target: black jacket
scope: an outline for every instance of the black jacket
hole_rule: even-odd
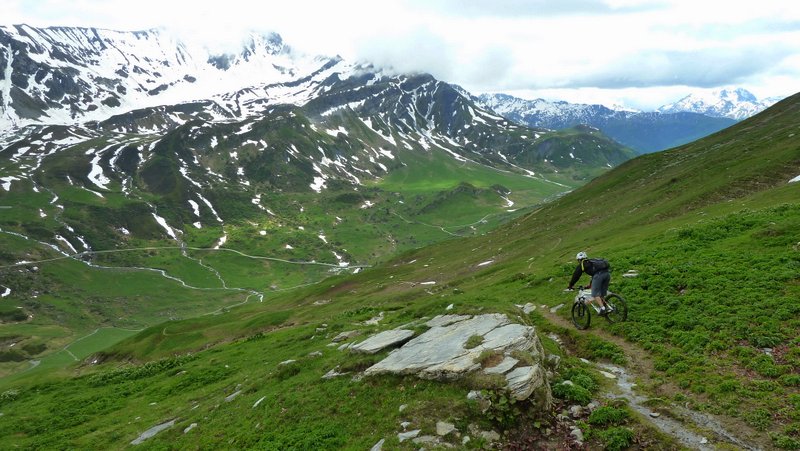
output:
[[[598,272],[602,271],[606,271],[609,269],[607,268],[598,269],[597,266],[596,268],[598,260],[594,259],[584,259],[579,262],[575,270],[568,286],[571,290],[584,272],[589,275],[592,276]]]

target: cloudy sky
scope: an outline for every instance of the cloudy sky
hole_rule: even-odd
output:
[[[215,49],[234,48],[247,31],[277,31],[292,48],[312,54],[340,55],[350,60],[366,60],[403,71],[423,71],[476,93],[503,92],[523,97],[587,103],[617,104],[648,110],[679,99],[689,93],[729,87],[744,87],[760,98],[790,95],[800,91],[800,7],[792,0],[388,0],[381,1],[343,0],[223,0],[2,0],[2,25],[25,23],[34,26],[91,26],[120,30],[163,28],[188,40],[198,40]]]

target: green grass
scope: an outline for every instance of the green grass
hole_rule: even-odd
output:
[[[200,257],[236,286],[262,290],[274,279],[278,287],[309,284],[289,291],[271,290],[262,302],[254,302],[187,319],[163,322],[178,301],[197,315],[207,308],[242,302],[249,293],[190,290],[148,272],[99,271],[71,261],[42,265],[53,285],[40,301],[70,320],[63,330],[41,327],[53,336],[95,322],[89,315],[115,319],[121,306],[93,312],[77,301],[89,293],[105,299],[121,298],[147,328],[98,353],[104,363],[49,372],[29,381],[4,382],[0,408],[4,415],[0,430],[10,446],[87,448],[127,444],[151,426],[176,418],[176,425],[146,442],[153,447],[367,448],[387,437],[386,447],[403,448],[394,438],[404,418],[431,434],[436,420],[452,421],[462,426],[486,420],[464,399],[469,387],[396,377],[320,379],[335,366],[355,374],[383,356],[355,356],[326,345],[340,331],[359,329],[367,334],[445,313],[504,312],[518,318],[517,304],[569,304],[572,296],[564,293],[579,249],[610,260],[613,270],[611,289],[628,298],[629,321],[613,326],[597,320],[589,332],[576,332],[577,351],[584,356],[623,363],[627,360],[619,347],[591,335],[596,328],[620,336],[648,352],[655,366],[650,378],[677,386],[674,399],[702,411],[723,415],[763,445],[791,449],[800,429],[800,327],[798,306],[800,262],[800,184],[786,184],[796,174],[800,158],[793,138],[800,115],[800,101],[791,99],[758,116],[701,141],[671,151],[639,157],[563,197],[522,213],[490,233],[441,240],[441,229],[471,215],[470,197],[453,191],[457,180],[427,182],[411,170],[401,178],[384,180],[380,190],[316,202],[303,197],[303,211],[289,201],[274,207],[287,213],[262,248],[250,229],[232,238],[238,246],[255,245],[248,255],[291,239],[310,257],[331,252],[316,235],[323,223],[330,242],[340,241],[359,261],[374,261],[376,266],[353,276],[281,271],[277,262],[256,262],[236,254],[216,252]],[[615,404],[594,419],[596,443],[620,450],[635,440],[636,429]],[[598,387],[589,371],[565,369],[557,378],[571,377],[582,390],[554,388],[561,399],[584,404]],[[390,250],[350,239],[386,240],[386,232],[410,240]],[[496,174],[482,174],[468,181],[479,190],[499,183]],[[350,203],[333,232],[329,216],[334,202]],[[441,217],[426,216],[425,206],[443,200]],[[382,311],[386,315],[379,327],[359,325]],[[386,204],[362,211],[360,196]],[[191,275],[196,268],[173,263],[175,270]],[[436,167],[441,162],[420,160],[419,167]],[[631,268],[640,272],[637,278],[620,277]],[[389,188],[403,188],[404,204]],[[478,190],[478,203],[494,199]],[[36,282],[17,274],[19,285]],[[172,308],[156,304],[166,296]],[[183,430],[194,422],[199,425],[184,435]],[[17,249],[21,240],[5,237]],[[535,315],[518,321],[544,321]],[[437,241],[423,249],[413,245]],[[231,402],[224,398],[242,390]],[[110,274],[119,284],[106,283]],[[291,358],[296,364],[278,366]]]
[[[405,166],[389,173],[386,177],[382,178],[378,184],[383,190],[400,192],[409,195],[449,190],[464,182],[479,188],[488,188],[499,184],[512,192],[511,198],[524,205],[529,205],[548,197],[563,192],[565,187],[552,182],[546,182],[539,178],[524,177],[519,174],[497,170],[472,162],[459,163],[443,152],[432,151],[427,153],[417,153],[404,156]],[[548,175],[548,179],[561,183],[567,182],[556,175]],[[579,184],[574,182],[569,187],[577,186]]]

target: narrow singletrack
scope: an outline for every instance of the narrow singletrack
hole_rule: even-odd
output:
[[[694,449],[707,450],[717,449],[712,443],[706,444],[693,441],[700,430],[711,441],[724,446],[753,450],[768,449],[772,446],[763,435],[759,436],[751,427],[738,418],[712,416],[706,413],[690,410],[688,404],[684,406],[673,406],[668,410],[681,421],[653,418],[644,415],[640,416],[665,433],[676,438],[681,443]],[[595,323],[589,329],[575,332],[582,334],[588,334],[614,344],[620,348],[625,355],[627,363],[625,368],[619,368],[624,373],[624,383],[635,382],[622,390],[622,395],[632,403],[643,401],[649,397],[667,399],[671,399],[675,393],[685,393],[673,383],[653,379],[654,365],[650,354],[636,345],[599,327]],[[555,312],[551,312],[549,307],[540,307],[535,310],[552,324],[570,330],[576,329],[571,321]],[[649,387],[652,392],[640,395],[631,391],[633,386],[642,387]],[[608,371],[609,366],[602,363],[596,363],[598,369]],[[609,392],[609,399],[620,396]],[[564,308],[572,303],[564,303]],[[569,352],[569,343],[565,347]],[[639,409],[632,405],[635,411]]]

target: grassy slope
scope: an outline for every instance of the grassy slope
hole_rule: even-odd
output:
[[[226,446],[325,447],[368,448],[380,438],[392,436],[404,418],[430,431],[436,419],[462,422],[476,416],[462,400],[466,388],[407,379],[381,378],[352,383],[347,377],[324,382],[319,379],[328,369],[359,370],[379,357],[353,357],[327,346],[332,336],[345,329],[381,330],[440,313],[452,302],[455,312],[505,311],[516,315],[515,302],[555,305],[570,300],[562,291],[573,267],[573,254],[580,249],[610,258],[615,269],[612,288],[630,298],[630,321],[610,329],[650,351],[656,362],[655,378],[678,383],[683,392],[665,395],[652,386],[653,394],[691,400],[696,407],[738,418],[775,446],[791,447],[796,442],[800,409],[798,378],[800,324],[797,320],[800,214],[798,185],[785,183],[800,172],[800,154],[794,140],[799,116],[798,98],[791,98],[758,116],[697,143],[666,152],[640,157],[562,198],[485,236],[455,240],[408,252],[380,267],[275,296],[263,304],[249,304],[222,314],[151,328],[108,351],[117,359],[152,360],[191,350],[196,352],[190,362],[162,361],[157,368],[139,365],[115,374],[116,359],[99,368],[83,367],[79,378],[52,376],[6,395],[1,407],[14,442],[26,445],[64,443],[86,446],[111,443],[125,444],[146,428],[176,417],[178,425],[150,440],[153,445],[222,444]],[[377,328],[358,324],[384,311],[386,318]],[[608,349],[600,345],[588,348],[593,357],[608,356]],[[639,270],[639,278],[619,277],[627,269]],[[277,363],[296,358],[299,364],[286,369]],[[194,421],[198,428],[186,435],[180,431]],[[243,393],[229,403],[223,398],[241,389]],[[398,405],[408,403],[410,411],[400,415]],[[251,407],[263,396],[267,396],[259,408]],[[61,412],[50,410],[58,398]],[[322,351],[322,357],[309,357],[311,351]],[[772,357],[761,349],[773,348]],[[35,420],[46,416],[50,423]]]
[[[7,322],[0,330],[0,342],[17,347],[0,354],[0,375],[27,369],[31,358],[44,361],[34,372],[50,371],[52,362],[68,363],[75,359],[63,348],[102,327],[135,330],[170,319],[181,319],[215,311],[258,298],[242,290],[255,290],[268,296],[293,287],[316,283],[330,275],[330,266],[296,264],[307,260],[337,266],[337,255],[353,264],[373,264],[399,252],[459,236],[479,235],[526,211],[518,207],[533,204],[564,190],[565,186],[473,164],[459,164],[439,150],[403,156],[403,169],[358,191],[340,191],[317,193],[264,193],[261,202],[277,215],[261,214],[227,222],[224,228],[211,221],[199,229],[188,227],[182,237],[190,248],[184,256],[173,241],[159,239],[164,234],[142,202],[126,198],[115,184],[100,197],[56,175],[70,174],[71,180],[79,180],[88,169],[80,166],[79,159],[87,147],[102,147],[103,143],[92,142],[67,151],[46,162],[47,170],[41,174],[52,191],[34,192],[31,181],[15,181],[10,192],[0,191],[0,200],[13,208],[4,211],[1,227],[48,243],[56,233],[64,233],[65,222],[94,245],[93,263],[101,266],[155,268],[193,288],[188,289],[151,271],[139,275],[90,269],[74,263],[46,264],[42,272],[31,272],[24,266],[3,268],[3,286],[11,287],[11,294],[0,306],[0,313]],[[10,234],[0,234],[4,262],[33,261],[61,257],[45,246]],[[75,355],[80,359],[119,340],[119,334],[98,332],[90,342],[97,346]],[[224,247],[247,254],[209,250],[224,233],[229,237]],[[492,186],[506,187],[517,211],[508,211],[507,202]],[[139,294],[141,285],[167,295],[152,303],[148,294]],[[475,189],[459,192],[460,183],[473,183]],[[125,236],[110,223],[136,232]],[[56,194],[64,210],[52,202]],[[30,314],[34,320],[19,321]],[[108,337],[106,343],[96,337]]]

